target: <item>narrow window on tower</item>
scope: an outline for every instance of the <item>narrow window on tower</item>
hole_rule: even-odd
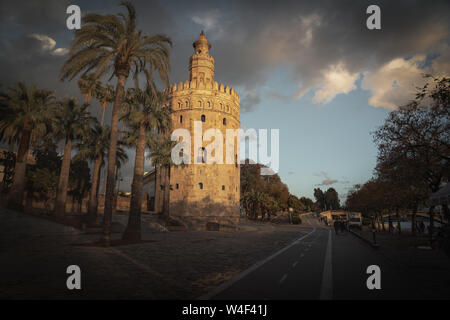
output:
[[[184,116],[180,115],[180,123],[184,122],[183,121],[183,117]]]
[[[203,183],[200,182],[199,185],[199,189],[203,189]]]
[[[206,159],[207,155],[206,150],[203,146],[202,149],[202,163],[206,163]]]
[[[205,115],[201,115],[201,121],[204,122],[206,121],[206,119]]]
[[[226,118],[223,118],[223,125],[226,125],[227,123]]]
[[[179,189],[179,184],[177,183],[176,185],[176,189]]]
[[[235,163],[236,169],[238,167],[238,163],[237,154],[235,156]]]
[[[225,185],[222,185],[222,190],[225,190]]]

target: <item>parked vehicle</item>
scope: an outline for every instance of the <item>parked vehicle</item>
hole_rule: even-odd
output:
[[[362,229],[362,217],[361,213],[357,212],[348,212],[347,214],[348,228],[356,228],[360,230]]]

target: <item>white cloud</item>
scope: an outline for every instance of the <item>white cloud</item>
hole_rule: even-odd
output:
[[[45,52],[48,52],[53,55],[57,55],[59,56],[67,54],[70,51],[66,48],[58,48],[54,49],[56,45],[56,41],[48,36],[43,34],[31,34],[30,36],[35,39],[39,41],[40,41],[41,46],[41,50]]]
[[[40,41],[42,50],[47,51],[51,50],[55,47],[56,43],[57,42],[53,39],[45,35],[39,34],[32,34],[31,37],[35,39]]]
[[[316,80],[315,83],[308,87],[304,87],[300,85],[295,95],[296,98],[301,98],[306,93],[311,90],[317,89],[314,94],[312,101],[315,103],[328,103],[333,100],[335,96],[342,93],[346,94],[357,88],[355,83],[359,77],[360,73],[357,72],[353,74],[346,70],[343,64],[339,62],[339,64],[330,66],[326,69],[322,71],[321,77]]]
[[[369,99],[369,104],[375,107],[380,107],[394,109],[401,105],[405,104],[413,98],[417,88],[424,84],[423,73],[428,71],[420,67],[422,66],[426,58],[424,55],[417,55],[409,59],[399,58],[394,59],[382,66],[377,70],[366,72],[361,85],[362,89],[369,90],[373,93]]]
[[[54,50],[52,54],[57,55],[64,55],[68,53],[69,51],[69,49],[65,48],[58,48]]]
[[[223,18],[218,9],[213,9],[215,10],[210,10],[195,14],[190,18],[193,22],[201,26],[203,30],[212,35],[207,37],[211,39],[217,39],[223,35],[223,29],[222,27],[224,23]]]

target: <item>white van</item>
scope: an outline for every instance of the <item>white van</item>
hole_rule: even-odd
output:
[[[348,212],[347,215],[348,227],[351,228],[356,228],[361,230],[362,228],[362,214],[358,212]]]

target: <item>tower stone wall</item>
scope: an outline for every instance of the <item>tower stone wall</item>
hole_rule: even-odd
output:
[[[170,179],[170,215],[182,220],[187,226],[197,229],[205,229],[211,226],[222,228],[236,227],[239,221],[240,195],[239,142],[239,135],[233,139],[233,163],[226,163],[226,129],[240,130],[240,98],[234,89],[214,80],[214,59],[209,53],[211,46],[202,32],[198,40],[193,44],[194,52],[189,61],[189,80],[172,85],[169,90],[171,98],[173,129],[183,128],[188,130],[191,135],[191,164],[182,166],[175,166],[171,168]],[[195,163],[194,157],[201,157],[203,150],[194,150],[194,121],[202,122],[202,135],[208,128],[219,129],[223,136],[223,164]],[[156,208],[162,208],[162,196],[156,196]],[[212,141],[203,142],[202,147],[206,148]],[[162,178],[157,176],[157,186]]]

